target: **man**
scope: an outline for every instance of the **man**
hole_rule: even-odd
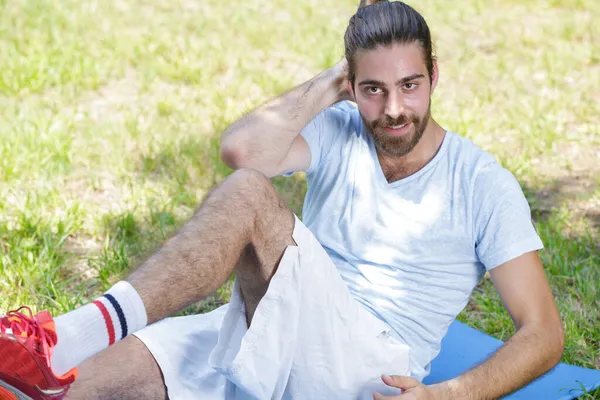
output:
[[[191,221],[127,279],[94,302],[53,320],[46,312],[33,317],[23,310],[9,313],[0,323],[0,382],[7,398],[19,392],[38,399],[60,398],[72,382],[67,399],[203,398],[314,399],[349,398],[430,399],[496,399],[522,386],[557,364],[563,349],[562,326],[536,250],[543,247],[531,223],[529,207],[514,177],[468,140],[442,128],[430,115],[430,99],[439,77],[428,27],[421,15],[402,2],[379,2],[361,7],[351,19],[345,35],[346,58],[337,65],[243,117],[224,132],[221,156],[237,171],[211,193]],[[517,327],[515,335],[487,361],[453,380],[426,387],[421,383],[450,323],[464,306],[486,269]],[[304,206],[304,224],[293,215],[279,197],[266,177],[306,170],[309,187]],[[216,290],[235,270],[237,283],[230,303],[208,314],[169,319],[142,329]]]

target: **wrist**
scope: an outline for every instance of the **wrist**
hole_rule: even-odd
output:
[[[432,385],[430,387],[433,391],[435,395],[435,399],[448,400],[459,400],[462,398],[459,393],[459,389],[458,382],[453,380],[449,380]]]

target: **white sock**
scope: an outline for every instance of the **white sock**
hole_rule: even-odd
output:
[[[55,318],[56,330],[58,341],[52,356],[52,370],[57,375],[62,375],[92,356],[120,340],[126,336],[143,328],[147,323],[147,314],[141,298],[135,289],[128,282],[120,281],[101,297],[94,301],[73,311]]]

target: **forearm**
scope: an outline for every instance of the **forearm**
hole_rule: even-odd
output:
[[[551,369],[560,359],[563,349],[563,335],[562,330],[552,326],[545,327],[532,325],[523,327],[495,353],[486,361],[480,365],[452,380],[435,385],[448,399],[497,399],[514,391]]]
[[[338,65],[332,68],[324,71],[306,82],[249,113],[229,127],[222,136],[221,153],[224,160],[231,168],[251,168],[256,169],[268,175],[284,158],[288,152],[293,141],[305,126],[320,112],[340,99],[339,85],[341,72]]]

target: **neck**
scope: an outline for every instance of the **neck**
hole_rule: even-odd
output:
[[[411,152],[403,156],[395,156],[384,153],[379,149],[377,149],[377,155],[383,172],[389,184],[390,183],[405,178],[417,172],[430,162],[435,156],[440,148],[445,136],[445,130],[436,122],[431,118],[428,123],[421,139]]]

